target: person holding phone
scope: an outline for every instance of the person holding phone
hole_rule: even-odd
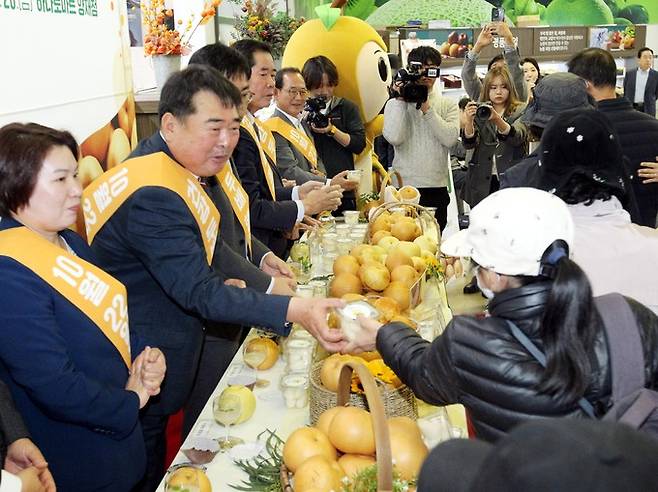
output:
[[[502,37],[505,43],[502,54],[496,56],[488,63],[488,71],[497,66],[507,66],[520,101],[526,101],[528,92],[520,62],[520,55],[516,47],[512,33],[508,25],[503,21],[495,20],[485,26],[479,35],[472,49],[467,52],[461,74],[464,88],[468,96],[474,100],[479,99],[482,87],[482,83],[476,74],[476,65],[482,50],[493,43],[494,36]],[[500,16],[500,10],[504,18],[504,10],[492,8],[492,15]]]

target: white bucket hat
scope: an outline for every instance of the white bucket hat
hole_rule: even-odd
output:
[[[481,266],[501,274],[513,276],[519,275],[532,276],[539,276],[542,257],[549,246],[556,240],[564,240],[570,248],[573,244],[574,232],[574,224],[566,203],[554,195],[534,188],[507,188],[494,193],[486,198],[471,210],[469,227],[446,239],[441,245],[441,251],[447,255],[471,258]]]

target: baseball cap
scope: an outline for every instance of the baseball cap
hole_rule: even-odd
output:
[[[657,471],[658,469],[658,441],[623,424],[604,421],[568,419],[546,419],[521,424],[495,444],[474,440],[456,439],[439,444],[427,457],[420,471],[417,492],[528,491],[540,492],[557,491],[569,492],[576,491],[617,492],[621,490],[658,491]]]
[[[559,198],[554,195],[535,188],[507,188],[491,194],[472,209],[470,215],[469,227],[447,238],[441,245],[441,252],[451,256],[469,257],[482,266],[501,274],[535,276],[539,275],[542,257],[549,246],[557,240],[563,240],[571,248],[574,235],[574,224],[567,205]]]
[[[584,80],[573,73],[565,72],[559,72],[542,77],[533,90],[533,96],[521,119],[525,124],[545,128],[555,115],[569,109],[592,109],[586,89],[586,84]]]
[[[549,191],[559,190],[575,174],[582,174],[594,181],[604,184],[620,191],[622,196],[627,192],[623,177],[624,172],[622,148],[618,137],[605,114],[593,109],[591,110],[570,110],[562,113],[547,126],[542,136],[541,143],[539,188]]]

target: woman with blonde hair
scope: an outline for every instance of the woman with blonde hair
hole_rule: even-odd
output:
[[[479,102],[469,102],[465,109],[465,123],[462,132],[462,140],[466,149],[475,149],[468,167],[466,181],[463,191],[463,198],[472,208],[487,196],[498,189],[499,185],[498,175],[503,173],[527,154],[527,128],[519,119],[526,105],[519,98],[507,67],[494,67],[487,74],[483,83]]]
[[[489,70],[483,82],[479,102],[472,101],[466,105],[464,112],[464,125],[462,131],[462,142],[466,150],[473,149],[471,160],[467,164],[466,180],[461,192],[462,198],[472,208],[489,195],[499,189],[499,176],[527,155],[528,129],[520,120],[526,105],[519,98],[510,73],[505,66],[495,66]],[[475,277],[464,287],[464,294],[476,293],[478,289]]]

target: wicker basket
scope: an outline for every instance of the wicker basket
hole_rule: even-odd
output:
[[[403,209],[406,215],[415,219],[419,219],[420,226],[423,234],[436,234],[435,240],[440,244],[441,234],[440,228],[434,216],[423,206],[411,203],[399,202],[388,202],[380,205],[372,210],[369,215],[369,225],[367,233],[367,241],[370,242],[371,237],[370,226],[377,218],[382,213],[391,209]],[[430,224],[436,231],[430,231]]]
[[[417,401],[412,391],[405,385],[395,388],[372,378],[381,400],[386,418],[397,416],[406,416],[415,420],[418,415]],[[330,391],[323,386],[320,380],[320,372],[324,361],[319,361],[312,366],[310,381],[310,422],[314,425],[324,411],[337,406],[337,393]],[[349,393],[349,402],[351,406],[368,409],[368,400],[365,395]]]
[[[376,449],[377,475],[377,492],[393,492],[393,470],[389,431],[385,411],[385,404],[380,397],[380,389],[374,378],[363,364],[351,362],[347,362],[341,369],[337,393],[333,393],[335,406],[362,406],[353,404],[353,397],[350,393],[352,371],[356,371],[363,385],[368,408],[372,418]],[[281,468],[281,483],[283,492],[292,492],[293,488],[290,482],[290,474],[284,464]]]

